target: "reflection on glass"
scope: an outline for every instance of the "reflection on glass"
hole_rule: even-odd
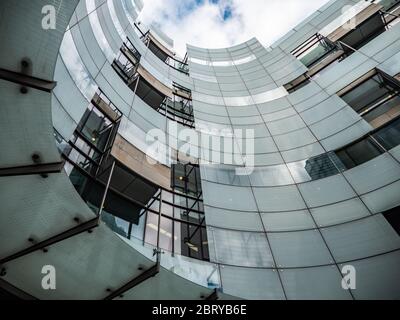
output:
[[[70,30],[65,33],[60,49],[60,54],[70,74],[76,85],[89,102],[90,101],[98,88],[97,84],[88,71],[83,63],[77,50]]]

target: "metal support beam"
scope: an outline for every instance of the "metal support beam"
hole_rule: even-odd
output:
[[[0,259],[0,265],[2,265],[38,250],[43,249],[50,246],[67,239],[84,232],[92,229],[99,226],[99,218],[97,217],[86,222],[82,223],[77,226],[67,230],[57,235],[43,241],[37,243],[29,247],[7,257]]]
[[[50,81],[38,78],[8,70],[0,68],[0,79],[12,82],[39,90],[47,92],[51,92],[55,88],[57,83],[53,81]]]
[[[155,276],[159,273],[160,264],[158,263],[157,263],[132,280],[118,289],[114,291],[106,297],[105,296],[104,300],[111,300],[122,295],[129,290],[133,288],[143,282]]]
[[[0,177],[10,176],[33,175],[37,174],[44,175],[51,173],[57,173],[61,172],[64,166],[64,162],[60,162],[52,163],[42,163],[24,166],[12,167],[4,168],[0,168]]]
[[[206,296],[205,300],[210,301],[214,301],[219,299],[218,293],[217,289],[214,289],[213,293],[211,293],[207,298]]]

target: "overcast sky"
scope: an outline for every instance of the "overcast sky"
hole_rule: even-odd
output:
[[[245,41],[255,36],[265,45],[271,44],[285,34],[300,22],[330,0],[144,0],[144,8],[139,18],[144,24],[157,23],[165,33],[175,41],[175,50],[182,56],[186,51],[186,43],[205,48],[215,48],[228,47]]]

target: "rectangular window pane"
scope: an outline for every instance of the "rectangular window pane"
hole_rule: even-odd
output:
[[[372,142],[369,138],[367,138],[336,152],[336,154],[346,168],[349,169],[359,165],[368,161],[378,156],[383,153],[376,144]]]
[[[400,118],[397,119],[383,128],[381,129],[373,135],[386,150],[389,150],[395,147],[400,144]]]

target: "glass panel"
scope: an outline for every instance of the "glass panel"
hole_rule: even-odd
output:
[[[316,228],[315,224],[310,214],[306,209],[302,211],[282,212],[277,212],[261,213],[263,222],[266,230],[269,232],[284,231],[289,231],[311,229]]]
[[[297,57],[304,65],[310,68],[311,67],[320,61],[335,50],[335,46],[331,43],[325,38],[317,34],[312,39],[307,46]]]
[[[333,261],[325,244],[320,234],[317,230],[312,230],[308,231],[286,232],[272,233],[268,234],[272,250],[274,254],[278,267],[286,268],[289,267],[302,267],[328,264],[332,264]]]
[[[215,262],[232,265],[254,267],[273,267],[273,259],[269,247],[265,233],[243,232],[214,228],[209,228],[210,238],[210,250],[212,247],[215,251]]]
[[[281,284],[279,280],[278,272],[275,270],[248,268],[243,268],[227,266],[221,266],[220,270],[223,288],[223,291],[228,294],[246,299],[285,299]]]
[[[311,212],[315,220],[319,227],[323,227],[336,224],[347,222],[368,216],[370,213],[367,208],[359,198],[355,198],[347,201],[341,202],[326,206],[311,209]]]
[[[336,175],[330,177],[310,182],[299,184],[299,189],[309,207],[316,207],[338,202],[352,198],[356,196],[355,192],[353,190],[347,181],[340,175]]]
[[[288,299],[300,299],[305,300],[309,299],[320,300],[335,300],[350,299],[352,298],[349,292],[341,288],[341,276],[336,266],[326,266],[322,267],[301,269],[285,269],[280,272],[281,277]]]
[[[395,252],[367,259],[352,262],[352,265],[356,268],[357,274],[357,289],[352,291],[356,299],[374,300],[377,299],[398,299],[400,295],[400,267],[399,269],[400,261],[400,251]],[[340,268],[344,267],[340,264]]]
[[[391,251],[400,248],[400,238],[396,232],[381,214],[353,222],[322,229],[322,233],[330,249],[336,260],[340,262],[345,261],[355,260]]]

